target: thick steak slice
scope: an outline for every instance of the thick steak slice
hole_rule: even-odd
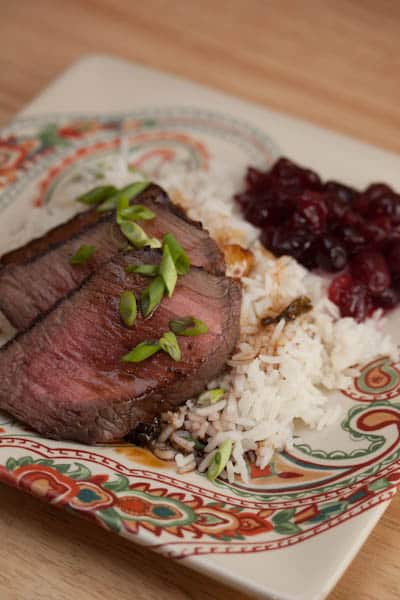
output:
[[[42,237],[34,240],[21,248],[4,255],[0,260],[0,308],[12,324],[20,331],[28,329],[35,319],[47,312],[65,295],[77,288],[88,275],[92,273],[126,246],[126,240],[115,223],[115,213],[101,214],[92,209],[76,216],[66,223],[53,229]],[[223,273],[225,264],[222,255],[215,243],[201,226],[186,218],[183,212],[172,204],[163,190],[155,185],[151,185],[134,201],[146,205],[156,213],[156,219],[140,223],[149,235],[161,238],[166,232],[173,232],[189,255],[193,265],[200,266],[213,273]],[[69,259],[82,244],[96,245],[96,252],[86,264],[78,266],[70,266]]]
[[[153,263],[157,252],[141,251],[131,255],[120,254],[102,267],[75,291],[60,301],[58,305],[25,333],[21,333],[0,350],[0,407],[48,437],[77,440],[88,443],[109,441],[123,437],[140,421],[148,421],[165,409],[174,407],[204,389],[205,384],[222,370],[236,343],[239,332],[241,286],[234,280],[221,276],[212,275],[200,268],[191,268],[186,276],[180,277],[172,298],[165,298],[152,317],[144,320],[140,317],[133,328],[126,328],[120,320],[118,306],[120,294],[128,288],[138,295],[149,280],[133,274],[126,274],[124,268],[128,264]],[[183,360],[175,362],[163,351],[141,363],[131,364],[121,362],[121,357],[142,340],[157,339],[168,329],[170,319],[187,315],[196,316],[208,324],[209,333],[195,337],[179,337]]]

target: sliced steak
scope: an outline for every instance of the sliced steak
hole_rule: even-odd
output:
[[[92,209],[76,216],[66,223],[53,229],[43,236],[3,256],[0,260],[0,309],[14,326],[21,331],[30,327],[34,320],[51,309],[60,298],[77,288],[88,275],[92,273],[126,246],[127,241],[115,223],[115,215],[111,212],[102,214]],[[202,267],[212,273],[223,273],[225,265],[222,255],[215,243],[201,225],[190,220],[176,207],[172,204],[163,190],[155,185],[151,185],[139,196],[135,199],[135,203],[141,203],[152,209],[156,214],[156,218],[140,224],[150,236],[161,238],[166,232],[172,232],[188,253],[193,265]],[[96,245],[96,251],[86,264],[77,266],[70,265],[69,261],[71,257],[82,244]]]
[[[145,319],[139,317],[133,329],[125,327],[120,320],[118,309],[120,293],[129,288],[138,295],[149,280],[134,274],[126,274],[125,265],[134,263],[153,262],[158,252],[141,251],[130,255],[121,253],[88,278],[80,288],[61,300],[57,306],[25,333],[21,333],[0,350],[0,407],[46,436],[58,439],[71,439],[88,443],[105,442],[123,437],[139,422],[148,422],[162,411],[174,407],[204,389],[206,383],[222,370],[236,343],[239,331],[241,287],[236,281],[222,276],[211,275],[202,269],[191,268],[188,274],[180,278],[172,298],[165,298],[152,317]],[[192,314],[208,324],[208,333],[194,337],[179,337],[183,360],[175,362],[163,351],[141,363],[129,364],[121,361],[121,357],[143,340],[160,338],[169,327],[170,319]]]

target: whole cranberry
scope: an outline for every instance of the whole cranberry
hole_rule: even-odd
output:
[[[371,200],[368,196],[364,194],[359,194],[354,200],[352,204],[352,207],[353,211],[362,216],[366,215],[368,212],[371,201]]]
[[[306,217],[302,214],[296,210],[295,210],[292,215],[288,222],[288,228],[292,230],[302,229],[306,229],[308,224],[308,221]]]
[[[253,203],[246,207],[244,211],[244,215],[247,221],[258,227],[262,227],[268,223],[270,219],[270,212],[267,206]]]
[[[371,202],[385,195],[393,193],[393,191],[388,185],[381,183],[373,183],[368,186],[364,192],[364,194]]]
[[[299,260],[300,260],[302,255],[309,250],[314,240],[314,237],[311,232],[304,230],[293,231],[281,229],[276,231],[272,241],[272,245],[271,250],[279,256],[284,255],[289,255]]]
[[[320,177],[317,173],[309,169],[303,169],[301,174],[304,188],[309,190],[318,191],[322,191],[323,187]]]
[[[397,226],[392,226],[389,232],[388,232],[386,241],[388,242],[387,246],[389,246],[394,242],[400,241],[400,225],[395,225]]]
[[[321,237],[316,245],[316,261],[319,267],[329,272],[336,272],[341,270],[347,265],[347,254],[345,246],[337,237],[327,234],[326,234]]]
[[[358,193],[354,188],[345,185],[335,181],[327,181],[324,186],[324,191],[331,193],[340,198],[348,203],[350,203],[354,200]]]
[[[387,288],[379,295],[373,297],[373,302],[375,307],[379,308],[390,309],[395,307],[399,303],[400,297],[400,292],[393,288]]]
[[[327,221],[328,210],[324,199],[321,193],[306,190],[300,195],[297,201],[297,212],[304,217],[308,223],[309,227],[314,231],[319,232],[323,230]]]
[[[275,178],[283,178],[294,173],[293,172],[295,169],[297,172],[297,166],[285,157],[280,157],[272,166],[270,170],[270,174]]]
[[[296,195],[291,191],[279,187],[275,187],[268,193],[269,199],[264,201],[268,205],[270,216],[270,223],[280,226],[287,222],[292,216],[296,206]]]
[[[330,285],[328,292],[328,296],[331,301],[338,305],[339,305],[342,295],[350,289],[354,283],[352,276],[348,273],[343,273],[333,279]]]
[[[350,264],[350,267],[353,278],[365,285],[369,292],[373,295],[381,295],[386,288],[391,286],[391,278],[388,266],[384,256],[379,252],[372,250],[363,250],[354,256]]]
[[[315,250],[314,249],[314,243],[299,256],[298,261],[305,267],[309,270],[312,270],[318,267]]]
[[[400,279],[400,241],[394,241],[389,247],[386,253],[386,259],[390,272],[395,279]]]
[[[391,221],[393,225],[399,225],[400,223],[400,195],[398,194],[394,194],[394,202],[391,217]]]
[[[393,224],[400,224],[400,197],[392,192],[387,194],[379,197],[372,201],[371,202],[369,207],[368,216],[372,218],[380,217],[381,216],[388,217]]]
[[[372,299],[367,289],[363,284],[357,283],[349,273],[345,273],[332,280],[328,292],[329,299],[338,306],[343,317],[352,317],[361,323],[371,312],[373,308]]]
[[[358,252],[366,243],[366,239],[360,231],[354,227],[347,225],[344,226],[340,225],[340,226],[333,228],[334,233],[343,241],[346,247],[348,254],[352,255]]]
[[[364,223],[360,229],[363,235],[367,241],[373,244],[379,244],[385,241],[392,229],[390,219],[384,216],[379,216]]]
[[[253,167],[248,167],[245,180],[246,180],[247,188],[252,191],[257,191],[264,188],[271,186],[271,178],[268,172],[262,171]]]
[[[372,299],[366,287],[360,283],[354,283],[351,287],[342,294],[339,303],[340,312],[343,317],[353,317],[356,321],[361,322],[365,320],[371,313],[373,309]]]
[[[359,214],[353,210],[348,210],[344,215],[342,221],[345,225],[349,225],[349,226],[358,228],[364,224],[365,222],[363,217]]]
[[[274,164],[270,172],[270,174],[274,179],[279,181],[279,183],[282,187],[295,189],[299,190],[303,190],[303,180],[301,170],[295,163],[286,158],[282,157]]]
[[[342,220],[345,214],[349,209],[349,203],[345,200],[339,196],[334,195],[330,193],[325,194],[325,199],[328,210],[329,219],[336,222]]]

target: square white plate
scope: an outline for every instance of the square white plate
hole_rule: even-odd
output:
[[[377,522],[393,496],[399,476],[398,467],[400,409],[397,403],[400,375],[396,366],[381,362],[367,366],[346,397],[347,419],[320,435],[306,435],[292,456],[282,455],[276,458],[276,475],[265,472],[249,488],[211,483],[199,475],[180,476],[145,452],[126,445],[89,448],[78,444],[47,441],[0,414],[0,479],[57,505],[94,517],[99,524],[217,578],[264,597],[291,600],[319,600],[327,595]],[[327,177],[361,187],[373,180],[382,180],[400,189],[400,157],[292,118],[161,73],[105,56],[89,56],[71,67],[34,100],[0,136],[0,223],[2,234],[0,253],[25,241],[73,213],[73,207],[59,200],[78,163],[90,164],[114,151],[123,132],[129,139],[129,158],[151,173],[156,171],[159,160],[179,161],[203,169],[222,158],[231,165],[229,174],[238,185],[248,163],[268,164],[276,155],[286,155]],[[391,316],[392,329],[398,319],[398,313]],[[369,418],[373,429],[362,429]]]

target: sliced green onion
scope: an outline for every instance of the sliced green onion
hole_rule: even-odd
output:
[[[100,212],[106,212],[112,210],[114,210],[116,207],[119,195],[119,192],[114,193],[110,198],[108,198],[97,207],[97,211]]]
[[[155,238],[151,237],[153,238],[148,238],[147,246],[148,246],[151,248],[160,248],[161,246],[161,241],[156,238]]]
[[[136,273],[141,275],[150,277],[154,277],[158,275],[159,267],[158,265],[146,264],[140,265],[128,265],[124,270],[128,273]]]
[[[113,186],[98,186],[79,196],[75,201],[88,205],[94,205],[105,200],[105,199],[116,192],[116,188]]]
[[[165,291],[165,287],[163,279],[159,276],[156,276],[149,286],[144,289],[141,295],[141,300],[140,302],[142,315],[145,317],[149,316],[160,303],[163,297]]]
[[[128,210],[131,201],[149,186],[149,181],[138,181],[131,184],[120,190],[116,205],[117,209],[117,223],[121,224],[125,218],[122,214],[123,212]]]
[[[137,305],[135,295],[130,291],[127,290],[122,293],[120,297],[119,308],[120,315],[124,323],[128,327],[132,327],[135,322],[137,315]]]
[[[150,181],[144,180],[146,181],[139,181],[129,185],[119,190],[114,189],[114,193],[111,197],[106,199],[103,203],[98,206],[97,210],[100,212],[105,212],[117,208],[120,201],[125,206],[121,206],[121,210],[129,207],[129,202],[137,196],[143,191],[150,185]]]
[[[176,267],[177,272],[179,275],[183,275],[187,273],[190,266],[190,262],[189,258],[184,250],[180,244],[172,233],[167,233],[163,239],[163,246],[167,245],[170,251],[171,255]]]
[[[120,226],[125,219],[121,216],[122,211],[128,209],[129,205],[129,197],[125,194],[122,192],[120,192],[117,199],[116,208],[116,221]]]
[[[203,334],[208,332],[208,326],[202,321],[192,316],[188,316],[172,320],[168,323],[170,328],[175,334],[183,336],[195,336]]]
[[[208,390],[204,392],[200,395],[198,399],[197,404],[204,406],[212,405],[218,402],[225,393],[225,390],[221,388],[213,388],[215,389]]]
[[[123,356],[121,360],[124,362],[132,363],[142,362],[156,353],[161,349],[160,343],[156,340],[148,340],[140,343],[133,348],[130,352]]]
[[[163,253],[159,268],[159,272],[163,280],[169,297],[171,297],[175,288],[178,276],[176,267],[171,255],[168,245],[164,243],[163,248]]]
[[[81,265],[86,263],[91,257],[95,253],[96,247],[92,245],[81,245],[75,253],[70,259],[70,265]]]
[[[227,439],[220,445],[213,459],[208,468],[207,476],[209,480],[213,481],[221,474],[229,460],[232,452],[232,447],[233,445],[231,440]]]
[[[157,248],[161,247],[160,241],[155,238],[149,238],[145,232],[140,226],[133,222],[129,221],[123,221],[120,225],[121,230],[124,235],[132,244],[134,246],[139,249],[148,246],[152,248]]]
[[[141,181],[137,181],[133,183],[128,185],[121,189],[120,193],[128,197],[129,201],[130,201],[136,197],[146,189],[150,185],[150,181],[146,180]]]
[[[168,354],[175,361],[181,361],[181,351],[176,337],[174,333],[170,332],[165,332],[159,341],[162,350]]]
[[[155,218],[156,214],[152,211],[143,205],[139,204],[135,204],[121,209],[119,213],[120,217],[125,220],[135,221],[142,220],[151,220]]]

